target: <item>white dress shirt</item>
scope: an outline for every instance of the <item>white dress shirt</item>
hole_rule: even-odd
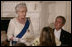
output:
[[[60,40],[61,30],[61,29],[57,31],[55,28],[54,33],[55,37],[59,40]]]

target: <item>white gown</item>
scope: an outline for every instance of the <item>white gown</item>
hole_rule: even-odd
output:
[[[8,40],[10,40],[10,38],[14,36],[15,39],[16,37],[22,30],[25,25],[22,24],[18,22],[16,18],[12,18],[14,19],[11,19],[9,25],[7,33]],[[33,43],[34,37],[34,33],[32,24],[31,21],[29,27],[26,32],[22,37],[20,40],[20,42],[25,43],[28,45],[31,45],[32,41]]]

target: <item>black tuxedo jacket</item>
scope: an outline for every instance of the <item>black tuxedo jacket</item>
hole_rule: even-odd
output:
[[[61,30],[60,40],[61,42],[61,46],[71,46],[71,34],[66,31],[62,29]],[[54,32],[54,29],[53,30]]]

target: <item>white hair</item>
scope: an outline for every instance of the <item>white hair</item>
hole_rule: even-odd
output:
[[[26,3],[19,3],[21,4],[17,4],[15,8],[16,12],[17,11],[22,7],[26,7],[27,9]]]

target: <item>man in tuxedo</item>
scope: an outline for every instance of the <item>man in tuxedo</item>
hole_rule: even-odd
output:
[[[55,24],[54,34],[57,39],[61,41],[61,46],[71,46],[71,34],[61,28],[65,25],[66,19],[62,16],[58,16],[59,17],[56,17],[55,22],[54,26]]]

